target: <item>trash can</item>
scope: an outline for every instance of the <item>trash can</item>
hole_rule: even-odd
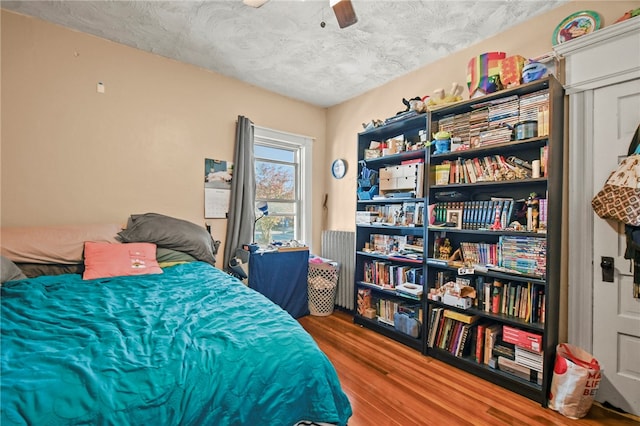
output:
[[[308,279],[308,301],[310,314],[316,316],[327,316],[332,314],[334,309],[339,267],[337,262],[330,261],[328,262],[317,263],[309,262]]]

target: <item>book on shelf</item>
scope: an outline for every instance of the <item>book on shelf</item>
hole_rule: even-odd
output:
[[[485,277],[478,274],[475,278],[476,299],[475,297],[474,302],[474,306],[475,308],[483,310],[484,304],[484,287]]]
[[[503,371],[507,373],[511,374],[523,380],[541,385],[542,383],[542,374],[537,371],[519,364],[514,361],[507,358],[503,356],[498,356],[498,368]]]
[[[483,358],[486,365],[490,364],[489,360],[493,358],[492,351],[494,346],[498,340],[502,333],[502,324],[491,324],[485,328],[484,353]]]
[[[487,325],[483,323],[478,323],[476,330],[475,354],[475,361],[480,364],[484,364],[484,352],[485,332]]]
[[[437,332],[430,332],[428,339],[428,347],[435,347],[448,352],[455,356],[465,356],[471,352],[472,328],[476,326],[470,323],[462,322],[446,316],[443,313],[440,309],[436,310],[432,310],[432,316],[430,323],[433,328],[434,324],[438,329]]]
[[[440,322],[444,308],[439,307],[435,307],[431,309],[429,321],[429,333],[427,342],[429,347],[434,347],[434,343],[439,330]]]
[[[518,364],[530,368],[539,372],[543,372],[543,352],[539,352],[530,351],[520,346],[515,345],[515,356],[514,361]]]
[[[454,310],[446,309],[444,312],[445,317],[467,324],[471,324],[475,322],[479,319],[479,315],[474,315],[462,313]]]
[[[435,185],[446,185],[450,183],[450,178],[451,164],[448,162],[444,162],[435,166]]]
[[[506,342],[500,341],[494,345],[492,353],[494,357],[502,356],[511,360],[515,360],[515,345]]]

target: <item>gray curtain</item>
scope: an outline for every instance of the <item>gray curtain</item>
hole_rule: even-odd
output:
[[[255,180],[253,139],[254,133],[253,123],[247,118],[243,116],[238,116],[236,132],[236,142],[233,168],[233,178],[231,184],[231,193],[225,245],[223,263],[223,269],[228,269],[230,260],[234,255],[236,250],[244,244],[249,244],[253,242],[253,231],[255,219]]]

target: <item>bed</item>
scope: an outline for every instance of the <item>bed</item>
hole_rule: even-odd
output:
[[[351,414],[351,408],[333,366],[308,333],[286,312],[263,296],[207,262],[196,260],[187,262],[167,262],[158,272],[84,279],[87,271],[9,280],[1,286],[1,425],[20,424],[207,425],[294,425],[302,421],[345,425]],[[103,242],[101,246],[128,247],[133,254],[130,243]],[[152,263],[138,252],[135,258],[149,268]]]

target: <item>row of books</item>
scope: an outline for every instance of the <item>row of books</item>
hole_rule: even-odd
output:
[[[502,267],[514,270],[520,273],[542,278],[546,276],[547,242],[546,238],[538,238],[525,236],[509,235],[510,236],[503,235],[499,237],[498,248],[498,265]]]
[[[430,348],[437,348],[448,352],[457,357],[470,358],[480,364],[484,364],[492,368],[496,368],[532,383],[542,384],[543,362],[543,354],[527,350],[517,345],[502,341],[503,325],[496,323],[489,323],[479,320],[477,316],[463,314],[443,308],[432,308],[429,320],[429,330],[427,343]]]
[[[386,289],[393,289],[407,283],[423,286],[423,269],[402,265],[394,264],[390,262],[382,260],[372,260],[364,262],[364,268],[363,281],[370,284]]]
[[[369,213],[372,218],[371,223],[379,223],[398,226],[422,226],[424,214],[424,202],[405,202],[386,205],[372,205],[366,206],[365,212]]]
[[[460,242],[458,247],[463,258],[461,263],[476,265],[508,273],[543,279],[546,275],[546,239],[526,236],[501,235],[497,244],[490,243]],[[429,260],[436,261],[442,259],[439,255],[442,244],[452,244],[448,238],[435,238],[434,243],[434,258]],[[445,266],[453,265],[448,260],[444,258]],[[457,248],[452,245],[449,252],[455,252]]]
[[[475,315],[469,315],[443,308],[432,308],[430,314],[429,323],[430,327],[427,339],[428,347],[445,350],[455,356],[469,358],[480,364],[485,364],[495,368],[496,364],[492,349],[499,343],[502,332],[502,325],[498,323],[487,323]]]
[[[460,247],[463,260],[465,263],[485,265],[489,264],[494,265],[498,265],[498,244],[496,244],[481,242],[477,243],[473,242],[461,242]]]
[[[436,223],[447,223],[451,217],[453,212],[457,212],[462,221],[454,226],[463,229],[477,230],[478,229],[488,229],[496,223],[497,218],[500,223],[500,228],[506,228],[509,224],[511,220],[516,202],[512,199],[505,199],[495,198],[491,200],[477,201],[465,201],[436,203],[433,209]]]
[[[485,277],[479,276],[476,281],[477,307],[487,312],[505,315],[521,319],[529,323],[544,323],[545,317],[545,286],[540,284],[536,284],[529,282],[506,282],[496,279],[492,281],[485,281]]]
[[[470,347],[470,332],[474,324],[478,320],[478,316],[464,314],[456,311],[443,308],[433,308],[431,312],[429,333],[427,342],[429,347],[436,347],[447,351],[456,356],[464,356],[468,355]]]
[[[441,163],[434,166],[435,180],[435,185],[460,184],[467,184],[481,182],[503,181],[528,178],[531,177],[531,169],[517,165],[509,163],[503,155],[496,154],[482,157],[477,157],[464,159],[460,157],[454,160],[445,160]]]
[[[420,305],[410,304],[382,298],[375,300],[375,304],[377,313],[377,320],[382,323],[392,326],[394,326],[394,317],[396,313],[404,313],[411,317],[416,319],[420,322],[422,322],[422,309]]]
[[[489,130],[504,128],[504,124],[512,125],[518,122],[533,120],[538,121],[538,136],[548,135],[549,123],[549,92],[547,88],[543,90],[520,96],[515,95],[490,101],[474,104],[472,112],[445,116],[438,121],[438,130],[451,132],[452,136],[460,138],[465,145],[472,147],[482,146],[480,134]]]

